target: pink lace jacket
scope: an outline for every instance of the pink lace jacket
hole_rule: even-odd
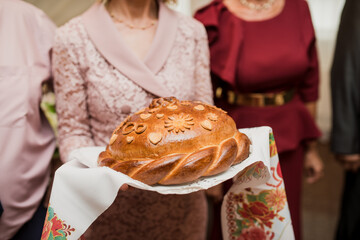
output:
[[[212,104],[212,92],[209,69],[209,53],[206,33],[204,27],[193,18],[176,13],[160,3],[158,28],[151,47],[144,61],[139,60],[133,52],[127,48],[115,26],[103,5],[95,4],[81,16],[73,19],[58,30],[53,51],[53,69],[55,81],[56,107],[59,119],[59,144],[61,157],[64,162],[72,150],[86,146],[105,146],[108,142],[112,132],[125,117],[148,105],[154,97],[174,96],[179,99],[198,100]],[[126,192],[120,192],[114,204],[92,225],[87,233],[87,239],[204,239],[207,215],[204,193],[200,192],[184,196],[174,195],[163,195],[134,189]]]

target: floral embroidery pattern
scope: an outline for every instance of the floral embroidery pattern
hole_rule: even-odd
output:
[[[271,177],[262,188],[245,188],[245,190],[237,193],[231,192],[227,193],[229,194],[225,199],[225,209],[227,221],[228,239],[233,240],[273,240],[276,236],[273,228],[276,221],[277,222],[284,222],[285,218],[281,212],[286,206],[287,202],[280,165],[278,161],[277,165],[270,167],[270,171]],[[253,178],[259,179],[266,175],[269,177],[268,171],[263,162],[257,162],[250,166],[240,174],[236,181],[237,184],[248,182]],[[273,134],[271,133],[269,137],[270,155],[272,157],[277,155],[277,150]]]
[[[263,162],[257,162],[252,164],[242,171],[238,176],[235,182],[237,184],[241,184],[246,182],[250,182],[252,178],[260,179],[261,178],[266,178],[268,177],[267,170]]]
[[[270,153],[270,157],[272,157],[276,155],[277,154],[277,150],[275,141],[273,133],[270,133],[269,138]]]
[[[274,239],[274,234],[271,230],[274,220],[284,221],[285,218],[278,213],[286,206],[286,199],[285,190],[282,188],[268,190],[264,190],[256,194],[252,192],[252,188],[247,188],[245,193],[233,194],[235,193],[230,193],[226,203],[227,215],[229,226],[230,239],[235,240],[245,240],[249,239],[256,240]]]
[[[277,188],[275,189],[270,190],[269,195],[268,193],[265,197],[266,202],[268,203],[269,207],[277,211],[281,211],[285,206],[286,202],[286,195],[284,189]]]
[[[246,240],[269,239],[267,234],[265,233],[264,229],[257,227],[251,227],[243,230],[241,236],[239,236],[238,240]]]
[[[272,178],[265,184],[268,186],[272,187],[277,188],[281,186],[283,182],[282,172],[281,171],[280,162],[278,162],[277,165],[276,170],[275,167],[271,167],[270,169],[272,173]]]
[[[41,239],[42,240],[66,240],[68,235],[72,235],[70,234],[76,230],[70,226],[66,224],[60,219],[58,217],[54,211],[52,207],[49,206],[48,209],[46,216],[42,234]]]

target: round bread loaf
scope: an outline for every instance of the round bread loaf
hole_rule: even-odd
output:
[[[239,132],[232,118],[224,110],[196,101],[180,101],[172,97],[154,99],[148,108],[143,109],[127,118],[114,130],[106,150],[100,153],[98,160],[98,166],[107,166],[149,185],[159,184],[164,185],[181,184],[191,182],[202,176],[211,176],[227,170],[231,165],[239,163],[248,157],[250,141],[246,135]]]

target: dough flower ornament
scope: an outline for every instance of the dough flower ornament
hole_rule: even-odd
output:
[[[194,125],[193,117],[192,117],[188,114],[186,115],[182,113],[178,115],[173,115],[168,117],[168,120],[165,120],[165,128],[170,132],[172,131],[176,133],[183,132],[185,132],[185,128],[186,129],[190,130],[192,128],[190,127]]]

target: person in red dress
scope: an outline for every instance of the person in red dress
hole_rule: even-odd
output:
[[[316,140],[321,134],[314,120],[316,112],[316,102],[318,98],[319,78],[318,62],[314,30],[309,9],[306,0],[213,0],[210,4],[201,9],[195,14],[195,18],[201,21],[206,27],[209,39],[212,80],[215,94],[215,104],[228,112],[230,116],[234,118],[238,128],[248,128],[262,126],[268,126],[272,127],[276,141],[287,194],[290,211],[296,239],[301,239],[301,223],[300,210],[301,188],[303,168],[305,168],[307,182],[312,183],[318,180],[323,174],[323,164],[316,147]]]

